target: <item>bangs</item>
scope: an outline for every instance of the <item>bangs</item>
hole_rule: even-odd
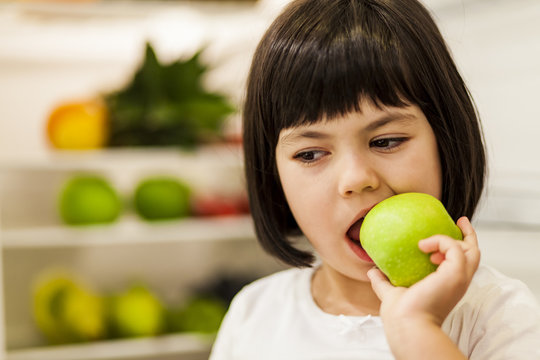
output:
[[[296,11],[304,12],[305,25],[297,27],[294,34],[277,32],[268,35],[275,44],[267,58],[271,63],[267,64],[267,68],[279,72],[279,76],[269,75],[274,79],[268,88],[270,93],[263,97],[272,104],[272,117],[276,131],[283,129],[344,115],[350,112],[363,110],[360,107],[361,100],[368,100],[378,106],[404,106],[409,103],[417,103],[407,82],[410,72],[400,50],[401,42],[389,27],[384,26],[384,21],[373,21],[373,14],[376,10],[365,5],[362,9],[352,12],[344,7],[325,13],[309,6],[299,7]]]

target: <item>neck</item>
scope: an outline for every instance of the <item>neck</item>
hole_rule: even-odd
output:
[[[312,281],[311,292],[315,302],[324,312],[335,315],[361,316],[372,315],[379,315],[380,301],[374,292],[369,281],[364,281],[351,278],[344,275],[324,265],[315,271]]]

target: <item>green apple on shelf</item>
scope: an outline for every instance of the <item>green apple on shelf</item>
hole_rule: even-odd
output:
[[[109,324],[112,330],[113,335],[117,337],[132,337],[155,336],[165,331],[165,307],[161,301],[146,285],[140,284],[136,284],[119,294],[112,297],[108,302],[108,312]]]
[[[200,295],[195,295],[184,304],[178,307],[169,309],[167,316],[168,327],[171,332],[184,332],[213,333],[217,332],[227,310],[227,306],[224,301],[218,298]]]
[[[119,196],[116,191],[106,179],[97,175],[75,175],[66,182],[61,190],[59,200],[59,209],[62,220],[67,224],[72,225],[84,225],[108,223],[114,222],[119,216],[122,210],[122,204]]]
[[[140,181],[135,190],[134,195],[134,203],[135,211],[144,219],[149,221],[175,219],[182,218],[190,215],[191,209],[191,189],[187,184],[180,180],[173,177],[159,176],[153,176]]]

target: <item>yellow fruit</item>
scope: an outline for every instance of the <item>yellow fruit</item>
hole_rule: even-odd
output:
[[[106,144],[108,137],[107,108],[103,102],[99,100],[87,100],[89,101],[76,102],[64,104],[59,106],[53,110],[48,119],[47,128],[47,134],[50,142],[55,148],[62,149],[90,149],[101,148]]]
[[[34,318],[38,327],[49,341],[54,344],[64,343],[69,341],[69,336],[67,330],[58,320],[61,312],[61,308],[59,304],[60,300],[67,291],[74,286],[73,281],[66,277],[56,277],[39,282],[35,289],[33,296],[33,312]]]
[[[103,300],[88,288],[66,274],[49,274],[39,279],[35,286],[33,296],[33,310],[34,318],[38,327],[49,341],[54,344],[94,340],[104,338],[106,334],[106,315]]]
[[[83,341],[94,340],[102,338],[106,331],[105,308],[102,298],[92,292],[88,289],[84,289],[80,285],[65,293],[65,297],[63,303],[63,309],[61,319],[72,337],[76,341]]]

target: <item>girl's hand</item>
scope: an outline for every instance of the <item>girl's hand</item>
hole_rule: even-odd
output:
[[[456,221],[464,236],[463,241],[455,240],[447,236],[438,235],[419,241],[419,248],[426,253],[431,253],[431,261],[439,265],[437,270],[420,281],[408,288],[394,287],[380,270],[372,269],[368,273],[373,289],[382,302],[380,312],[390,344],[394,339],[399,342],[403,334],[414,332],[417,326],[440,327],[449,313],[465,293],[479,264],[480,256],[476,234],[470,222],[465,216]]]

